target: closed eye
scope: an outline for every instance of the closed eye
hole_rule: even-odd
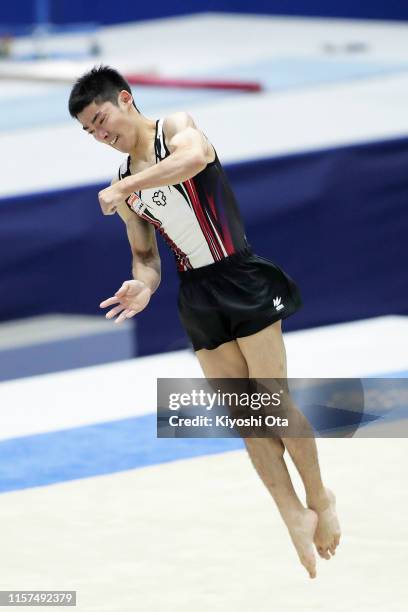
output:
[[[106,115],[103,115],[99,122],[99,126],[101,126],[104,122],[106,118]],[[90,131],[86,128],[84,128],[87,132],[90,135],[94,135],[95,131],[94,130]],[[94,123],[94,121],[91,122]]]

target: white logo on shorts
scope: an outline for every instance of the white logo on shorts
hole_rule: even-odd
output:
[[[281,302],[281,297],[275,297],[277,298],[273,299],[273,304],[276,310],[279,311],[284,308],[284,306]]]

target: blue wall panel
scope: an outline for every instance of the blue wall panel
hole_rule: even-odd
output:
[[[406,264],[408,260],[408,217],[406,213],[408,186],[408,139],[375,143],[235,164],[226,168],[241,206],[249,240],[259,254],[270,258],[287,271],[299,284],[304,302],[303,309],[284,322],[286,329],[297,329],[388,314],[408,314],[408,285],[406,281]],[[101,186],[97,185],[43,194],[0,200],[0,321],[51,312],[95,314],[99,312],[98,303],[111,295],[130,274],[130,254],[123,225],[118,216],[102,217],[97,200],[97,193]],[[163,282],[146,311],[138,315],[138,346],[141,354],[181,348],[187,343],[176,312],[177,277],[172,255],[159,240],[163,261]]]
[[[131,259],[122,223],[117,216],[105,218],[98,212],[97,187],[89,186],[53,192],[35,194],[0,200],[0,289],[1,295],[0,320],[16,318],[50,312],[95,314],[95,302],[110,292],[120,278],[129,276],[131,266]]]
[[[159,0],[153,3],[128,2],[114,3],[107,0],[95,0],[91,2],[83,2],[83,0],[49,0],[49,12],[52,22],[59,24],[86,21],[94,21],[105,24],[132,21],[207,11],[213,11],[311,16],[316,16],[408,20],[408,4],[396,0],[385,2],[381,0],[359,0],[344,0],[333,2],[322,0],[255,0],[249,3],[244,0],[223,1],[207,0],[198,0],[194,3],[187,0],[174,0],[170,3]],[[35,0],[20,0],[14,3],[2,2],[0,6],[0,26],[7,23],[24,24],[33,23],[36,19]]]

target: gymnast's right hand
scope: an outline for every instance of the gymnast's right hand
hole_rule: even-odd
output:
[[[118,304],[106,313],[106,319],[112,319],[117,315],[114,323],[120,323],[132,317],[143,310],[149,302],[152,292],[150,288],[144,283],[138,280],[129,280],[124,282],[116,294],[100,303],[100,308],[105,308],[115,304]]]

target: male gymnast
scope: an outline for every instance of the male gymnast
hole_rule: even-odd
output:
[[[160,283],[160,260],[156,243],[155,230],[160,232],[174,253],[180,279],[179,314],[206,378],[287,379],[286,356],[280,321],[298,310],[302,302],[294,281],[275,264],[254,254],[247,241],[236,200],[214,148],[187,113],[177,112],[158,120],[147,118],[136,107],[129,84],[118,72],[107,66],[100,66],[83,75],[73,86],[69,100],[69,112],[82,126],[84,130],[98,141],[127,155],[111,185],[98,194],[103,215],[119,214],[125,224],[133,258],[133,280],[126,280],[115,294],[100,304],[101,308],[112,307],[105,316],[119,323],[134,316],[146,307]],[[312,579],[316,576],[316,560],[313,543],[321,557],[328,560],[334,555],[340,539],[340,528],[335,509],[335,496],[322,482],[314,437],[274,438],[245,438],[246,448],[257,472],[272,496],[285,523],[300,560]],[[306,508],[301,502],[293,486],[284,458],[286,448],[302,479],[306,494]]]

